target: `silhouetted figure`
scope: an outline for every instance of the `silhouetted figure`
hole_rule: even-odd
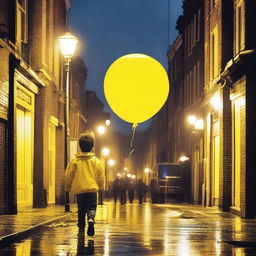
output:
[[[137,191],[139,200],[139,204],[142,204],[143,200],[143,197],[144,199],[147,191],[147,185],[141,180],[143,179],[140,179],[137,184]]]
[[[134,181],[129,181],[128,186],[128,194],[129,202],[132,203],[133,203],[135,190],[135,185]]]
[[[127,185],[128,181],[127,183],[127,178],[121,178],[120,181],[120,200],[121,204],[125,204],[126,202],[126,197]]]
[[[114,198],[114,201],[116,204],[118,196],[119,195],[120,185],[120,181],[119,177],[116,177],[116,178],[113,183],[112,190]]]
[[[149,190],[150,189],[151,198],[151,202],[153,203],[157,203],[157,194],[158,190],[157,185],[157,180],[155,179],[151,179],[150,186]]]

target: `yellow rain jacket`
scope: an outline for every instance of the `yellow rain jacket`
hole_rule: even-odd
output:
[[[65,191],[68,192],[70,191],[75,194],[80,194],[85,193],[96,192],[103,189],[104,181],[104,173],[99,159],[95,155],[94,153],[90,152],[77,153],[75,158],[71,160],[66,169],[65,176]]]

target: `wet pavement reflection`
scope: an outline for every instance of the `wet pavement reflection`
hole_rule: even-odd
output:
[[[199,206],[179,204],[181,205],[154,205],[147,203],[142,205],[136,204],[131,204],[121,205],[110,202],[98,207],[95,228],[96,233],[94,237],[90,238],[85,233],[79,233],[76,224],[76,217],[75,208],[71,220],[64,223],[59,223],[47,226],[38,233],[25,240],[5,248],[0,249],[0,255],[13,255],[17,256],[34,255],[108,255],[177,255],[181,256],[196,255],[256,255],[256,220],[245,220],[231,214],[221,212],[214,208],[204,208]]]

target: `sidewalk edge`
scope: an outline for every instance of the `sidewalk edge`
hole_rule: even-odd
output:
[[[68,219],[71,217],[71,212],[69,213],[67,213],[64,215],[59,216],[53,219],[48,220],[40,223],[36,225],[30,227],[24,230],[20,231],[4,236],[0,237],[0,248],[4,247],[14,242],[18,242],[18,241],[28,237],[34,233],[35,232],[39,230],[44,226],[49,224],[63,220]]]

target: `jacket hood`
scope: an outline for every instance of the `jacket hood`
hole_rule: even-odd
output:
[[[93,157],[94,155],[95,157],[95,154],[91,152],[79,152],[81,153],[77,153],[76,156],[77,158],[87,160]]]

